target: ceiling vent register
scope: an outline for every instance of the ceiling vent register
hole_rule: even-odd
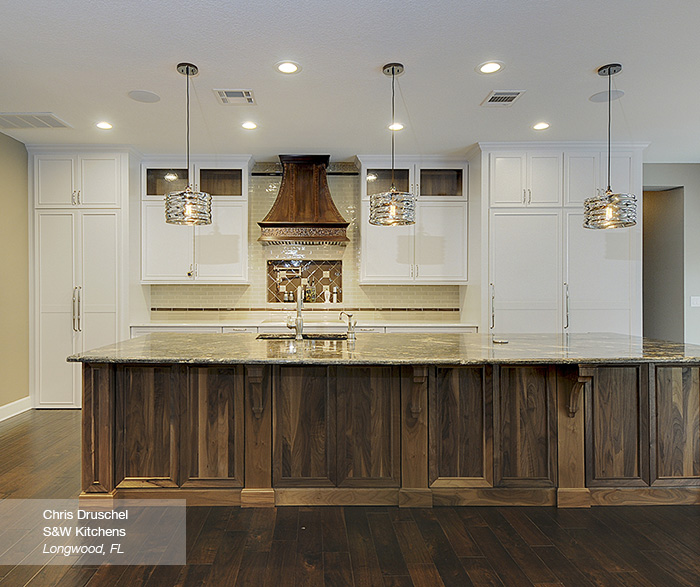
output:
[[[248,89],[224,90],[226,89],[213,89],[219,103],[225,105],[257,105],[252,90]]]
[[[39,129],[47,129],[70,128],[70,125],[56,117],[53,113],[40,112],[28,113],[0,113],[0,129],[6,130],[19,129],[28,129],[32,128]]]
[[[481,106],[492,107],[508,107],[521,97],[525,90],[499,90],[499,91],[491,91],[481,104]]]

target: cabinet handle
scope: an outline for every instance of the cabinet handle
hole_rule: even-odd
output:
[[[187,277],[193,277],[194,275],[194,268],[193,264],[190,264],[190,267],[188,272],[187,273]]]
[[[522,202],[524,206],[526,203],[526,189],[523,189],[523,198]]]
[[[82,311],[81,302],[81,293],[82,289],[80,285],[77,288],[77,331],[82,333],[81,316]]]
[[[74,332],[77,332],[76,319],[76,307],[77,291],[77,287],[73,287],[72,304],[72,328]]]
[[[81,196],[81,191],[79,190],[77,190],[77,201],[78,205],[81,205],[80,194]]]
[[[564,328],[567,329],[569,328],[569,310],[570,304],[569,287],[568,283],[564,283],[565,291],[565,324]]]
[[[414,265],[411,265],[410,268],[410,277],[414,277]]]
[[[416,265],[415,268],[415,273],[416,279],[419,275],[419,265]]]
[[[493,283],[490,284],[491,290],[491,328],[493,329],[495,326],[495,287]]]
[[[531,189],[526,190],[528,191],[528,205],[531,204]]]
[[[73,190],[71,196],[71,201],[72,205],[76,205],[77,203],[76,199],[77,197],[77,191],[75,190]]]

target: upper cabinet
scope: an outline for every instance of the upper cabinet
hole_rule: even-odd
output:
[[[362,196],[360,233],[361,237],[360,284],[393,284],[418,285],[465,284],[467,280],[467,166],[464,160],[428,158],[397,157],[393,177],[394,185],[398,191],[408,191],[416,195],[416,224],[409,226],[374,226],[369,223],[369,197],[373,194],[388,191],[392,183],[391,160],[383,156],[360,156]]]
[[[212,225],[194,226],[169,225],[165,222],[164,201],[166,194],[186,189],[188,180],[188,170],[167,160],[150,160],[142,164],[141,269],[141,282],[178,284],[205,283],[215,284],[248,283],[248,180],[253,160],[247,156],[215,161],[200,160],[194,163],[189,171],[193,188],[212,195]]]
[[[126,189],[126,154],[103,152],[68,153],[57,151],[43,152],[37,151],[33,156],[35,208],[120,208],[122,194]]]
[[[489,194],[491,207],[548,207],[562,205],[562,170],[563,160],[561,151],[507,151],[490,153],[490,171]]]

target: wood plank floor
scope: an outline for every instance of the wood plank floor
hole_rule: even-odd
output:
[[[390,507],[293,507],[273,509],[245,509],[225,507],[189,507],[187,523],[188,565],[184,567],[0,567],[0,586],[86,586],[275,586],[461,587],[470,585],[549,586],[653,586],[700,585],[700,507],[665,507],[609,507],[586,510],[557,510],[553,508],[463,508],[401,509]],[[72,498],[79,493],[79,411],[33,411],[0,423],[0,498]]]

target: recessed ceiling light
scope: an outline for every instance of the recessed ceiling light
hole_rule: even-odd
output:
[[[404,128],[403,124],[396,122],[395,123],[388,125],[389,130],[395,131],[399,131],[403,129]]]
[[[546,122],[539,122],[535,124],[531,127],[535,130],[545,130],[549,128],[550,124]]]
[[[505,64],[500,61],[489,61],[481,64],[477,66],[476,71],[483,74],[490,74],[495,73],[502,70]]]
[[[128,91],[128,96],[132,99],[139,102],[148,103],[154,103],[160,101],[160,96],[152,92],[144,90],[134,90],[129,92]]]
[[[589,100],[593,102],[600,103],[607,103],[608,99],[608,90],[591,95]],[[613,89],[610,93],[610,100],[613,101],[621,98],[624,94],[624,90]]]
[[[97,123],[96,124],[97,127],[104,130],[108,130],[113,128],[113,125],[108,122],[104,121],[102,121]]]
[[[244,129],[248,130],[252,130],[257,128],[257,124],[251,121],[246,121],[241,125]]]
[[[298,73],[301,69],[301,67],[298,63],[291,61],[282,61],[275,64],[276,67],[281,73],[290,74]]]

